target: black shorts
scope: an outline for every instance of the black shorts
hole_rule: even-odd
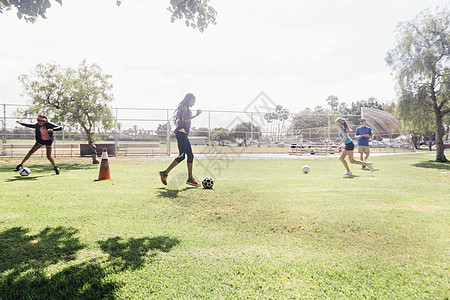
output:
[[[355,147],[354,143],[353,142],[349,142],[351,143],[345,144],[345,150],[349,151],[353,151]]]
[[[35,143],[38,144],[42,146],[42,147],[46,146],[44,147],[51,147],[52,145],[52,141],[50,140],[40,140]]]

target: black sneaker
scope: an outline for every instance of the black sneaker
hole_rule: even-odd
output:
[[[20,164],[16,166],[13,170],[14,171],[19,171],[23,168],[22,164]]]
[[[59,175],[60,174],[60,170],[58,166],[54,167],[54,168],[56,175]]]
[[[164,171],[159,171],[160,176],[161,180],[161,182],[165,185],[167,185],[167,179],[168,175],[166,175]]]

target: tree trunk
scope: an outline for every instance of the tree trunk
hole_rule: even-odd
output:
[[[88,143],[92,151],[92,163],[95,164],[99,164],[99,159],[98,161],[97,155],[96,144],[95,146],[94,141],[90,134],[90,132],[86,131],[86,132],[88,139]]]
[[[448,162],[448,161],[444,153],[444,142],[443,144],[444,128],[442,122],[442,117],[440,113],[440,111],[435,111],[435,127],[436,133],[435,137],[436,149],[436,162]]]
[[[91,147],[92,151],[92,163],[95,164],[99,164],[99,159],[98,161],[97,154],[96,145],[95,145],[93,140],[90,138],[88,142],[90,147]]]
[[[89,146],[91,147],[92,153],[92,163],[95,164],[99,164],[99,161],[97,157],[97,152],[96,147],[94,143],[94,139],[92,138],[90,129],[89,129],[81,124],[81,126],[85,132],[87,137]]]
[[[417,150],[421,149],[420,148],[419,136],[415,135],[412,135],[411,138],[414,144],[415,149]]]

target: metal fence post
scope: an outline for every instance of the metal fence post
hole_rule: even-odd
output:
[[[167,108],[166,112],[167,124],[166,132],[167,138],[167,154],[169,157],[171,153],[170,136],[170,122],[169,111]]]
[[[6,142],[6,103],[4,103],[3,106],[3,132],[2,141],[4,145]]]
[[[115,151],[115,155],[118,156],[119,146],[119,139],[118,135],[120,135],[120,130],[119,125],[117,119],[118,121],[118,108],[116,108],[116,121],[115,126],[114,139]]]
[[[254,132],[253,117],[253,112],[250,113],[251,119],[251,139],[253,142],[254,138]]]
[[[211,112],[209,109],[208,114],[208,137],[209,149],[209,153],[211,153],[211,143],[212,145],[211,136]]]

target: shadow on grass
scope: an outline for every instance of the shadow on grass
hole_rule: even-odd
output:
[[[40,179],[41,177],[56,176],[52,165],[50,164],[41,164],[35,165],[31,164],[27,164],[31,170],[31,174],[28,176],[20,176],[19,172],[14,172],[13,167],[4,165],[0,167],[0,173],[10,173],[14,176],[3,181],[7,182],[13,182],[21,180],[27,180],[32,181]],[[80,170],[84,170],[95,169],[99,167],[96,165],[85,164],[73,163],[62,163],[58,165],[61,170],[62,175],[65,171]]]
[[[444,163],[432,161],[427,161],[425,162],[421,162],[412,164],[412,166],[422,168],[428,168],[433,169],[450,171],[450,163]]]
[[[98,165],[91,164],[69,163],[58,163],[57,161],[57,164],[63,173],[64,170],[72,171],[73,170],[82,170],[93,169],[98,168]],[[54,170],[52,164],[51,166],[50,162],[47,164],[37,164],[29,163],[27,162],[26,166],[30,168],[33,173],[44,172],[50,172],[54,175]],[[3,173],[9,172],[14,173],[18,174],[12,170],[15,166],[1,165],[0,166],[0,172]]]
[[[4,181],[7,182],[24,181],[33,181],[41,178],[42,177],[47,177],[51,175],[44,175],[46,176],[40,175],[36,176],[32,175],[25,176],[17,175],[11,178],[8,178]]]
[[[358,178],[361,176],[355,175],[345,175],[341,178],[348,179],[353,179]]]
[[[0,233],[0,271],[3,275],[0,279],[0,299],[75,299],[88,298],[95,299],[112,297],[117,286],[115,283],[105,282],[106,272],[98,263],[91,262],[68,267],[50,277],[45,271],[50,265],[74,260],[77,252],[85,247],[75,236],[76,230],[64,227],[46,228],[37,234],[30,234],[28,230],[20,227],[14,227]]]
[[[195,189],[195,187],[187,187],[179,190],[177,189],[172,189],[160,188],[158,189],[159,195],[156,197],[161,198],[168,198],[172,199],[177,198],[179,193],[190,189]]]
[[[54,269],[54,265],[66,264],[71,261],[75,261],[77,252],[87,247],[75,236],[77,230],[65,227],[47,228],[36,234],[31,234],[28,230],[21,227],[14,227],[0,232],[0,293],[0,299],[114,299],[117,291],[121,287],[119,283],[107,278],[116,271],[140,268],[145,262],[145,257],[150,250],[150,257],[156,256],[159,251],[167,252],[179,243],[179,239],[164,237],[130,239],[125,241],[118,237],[98,242],[102,250],[109,254],[108,262],[101,262],[94,258],[88,261],[68,266],[55,273],[49,274],[49,270]]]
[[[119,237],[110,238],[105,241],[99,241],[98,243],[103,251],[109,254],[109,260],[112,265],[122,270],[128,269],[135,270],[141,268],[146,261],[146,257],[152,258],[156,256],[159,251],[164,252],[168,252],[175,246],[181,242],[176,238],[172,238],[165,236],[159,236],[152,238],[147,237],[139,238],[130,238],[128,241],[124,241]]]

